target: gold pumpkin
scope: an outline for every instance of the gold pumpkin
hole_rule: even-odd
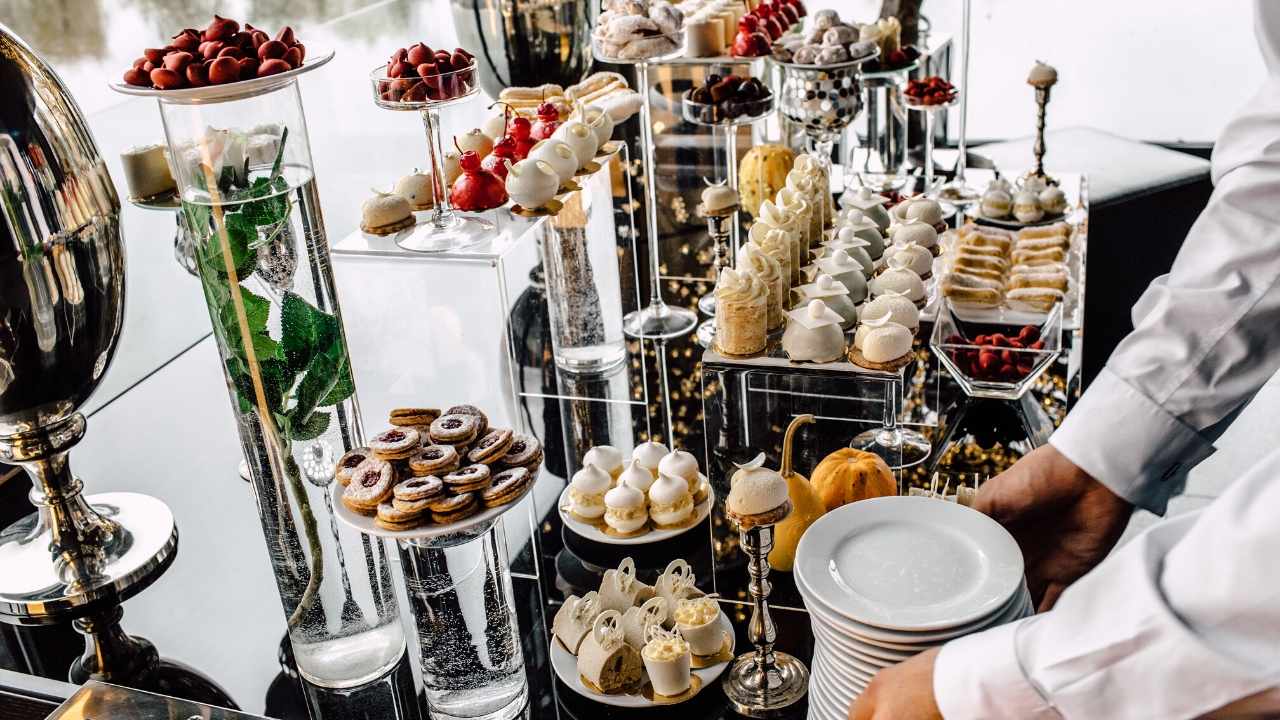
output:
[[[812,482],[827,511],[861,500],[897,494],[896,482],[886,462],[876,454],[844,447],[825,457],[813,471]]]
[[[782,452],[781,474],[787,483],[789,498],[793,507],[792,512],[782,521],[775,526],[774,546],[769,555],[769,563],[773,569],[790,572],[794,565],[796,547],[807,528],[826,512],[823,502],[814,488],[806,478],[793,470],[793,449],[794,435],[800,426],[816,422],[813,415],[799,415],[791,422],[785,433]]]
[[[779,190],[785,186],[786,176],[793,166],[795,159],[794,153],[784,146],[775,144],[754,145],[741,160],[739,168],[739,191],[741,208],[747,211],[753,218],[758,216],[760,207],[765,199],[773,199]]]

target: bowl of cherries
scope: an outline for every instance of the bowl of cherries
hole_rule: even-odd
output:
[[[721,76],[713,73],[708,75],[705,81],[686,92],[682,99],[682,113],[686,121],[703,125],[737,124],[755,121],[773,111],[774,96],[758,78],[733,75]]]
[[[390,57],[387,63],[374,69],[371,74],[376,104],[394,109],[427,104],[441,104],[474,95],[479,87],[475,75],[475,64],[473,56],[463,48],[434,50],[420,42],[406,48],[399,48]]]
[[[957,98],[957,90],[951,83],[938,76],[931,76],[921,79],[910,79],[902,92],[908,104],[919,106],[945,106],[954,103]]]
[[[930,343],[933,352],[966,394],[975,397],[1015,400],[1021,397],[1059,356],[1061,349],[1062,304],[1058,304],[1038,321],[1024,324],[990,321],[989,311],[976,311],[971,315],[963,315],[961,310],[944,298],[939,308]]]

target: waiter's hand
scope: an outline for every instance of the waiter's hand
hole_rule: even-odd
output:
[[[933,648],[894,666],[879,671],[849,710],[849,720],[943,720],[934,696],[932,679],[934,666],[939,648]]]
[[[1120,538],[1130,518],[1133,506],[1084,472],[1051,445],[1047,444],[1026,455],[1005,472],[986,482],[978,492],[975,507],[1003,524],[1017,540],[1024,555],[1029,588],[1040,612],[1051,609],[1064,589],[1101,561]]]

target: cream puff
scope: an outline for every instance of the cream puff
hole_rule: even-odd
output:
[[[592,464],[587,464],[571,478],[569,489],[569,509],[575,515],[587,520],[597,520],[606,513],[605,496],[612,486],[612,482],[607,472]]]
[[[649,487],[649,514],[655,525],[667,527],[676,526],[687,521],[693,514],[693,495],[684,479],[666,474],[660,474],[658,479]]]
[[[639,462],[640,466],[650,472],[652,476],[656,479],[658,475],[658,466],[663,458],[669,453],[668,447],[659,442],[649,441],[636,446],[632,453],[632,459]]]
[[[609,474],[612,481],[615,485],[624,468],[624,455],[618,448],[608,445],[599,445],[591,448],[583,455],[583,464],[595,465]]]
[[[660,626],[648,626],[647,639],[641,654],[654,694],[666,697],[676,697],[688,691],[691,685],[691,651],[689,643],[677,633],[665,630]]]
[[[632,459],[625,469],[620,474],[617,480],[617,485],[626,485],[635,489],[643,493],[647,493],[654,482],[655,478],[650,472],[641,465],[639,460]]]
[[[697,460],[691,453],[677,449],[669,453],[659,462],[658,469],[660,475],[667,475],[685,480],[691,493],[697,492],[702,479]]]
[[[605,508],[604,519],[607,525],[618,534],[625,535],[637,534],[644,529],[648,519],[645,494],[628,485],[621,484],[607,491],[604,497]]]
[[[1009,192],[1000,188],[990,188],[982,195],[980,208],[982,216],[994,219],[1001,219],[1006,218],[1012,213],[1012,197]]]
[[[720,611],[718,603],[714,599],[707,597],[679,600],[674,610],[675,627],[689,643],[693,655],[705,656],[716,655],[724,646],[725,632],[719,620]]]

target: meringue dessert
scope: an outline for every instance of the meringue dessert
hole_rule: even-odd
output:
[[[863,266],[852,258],[845,249],[836,249],[827,257],[819,258],[813,265],[817,273],[829,275],[835,281],[842,283],[848,291],[849,299],[856,304],[862,302],[867,296],[867,281],[863,272]]]
[[[1038,222],[1043,218],[1044,212],[1039,203],[1038,194],[1032,190],[1024,189],[1016,194],[1013,199],[1013,216],[1020,222],[1027,223]]]
[[[571,595],[564,602],[553,618],[552,631],[554,637],[572,654],[577,655],[582,642],[591,631],[595,618],[601,611],[599,605],[597,592],[591,591],[582,596]]]
[[[434,206],[434,198],[432,186],[432,179],[430,174],[423,173],[415,169],[414,172],[401,178],[395,185],[394,193],[405,198],[414,210],[428,210]]]
[[[176,183],[172,173],[164,146],[156,144],[132,147],[120,155],[129,195],[132,199],[145,199],[176,191]]]
[[[850,329],[857,321],[857,308],[849,297],[847,287],[842,283],[836,281],[824,273],[819,273],[814,282],[799,286],[793,290],[797,297],[796,307],[807,307],[812,300],[822,300],[826,306],[840,316],[841,320],[840,325],[842,329]]]
[[[781,521],[791,512],[791,506],[786,482],[777,471],[764,467],[766,456],[761,452],[751,461],[738,467],[731,479],[731,488],[726,503],[726,515],[743,530],[762,525],[771,525]]]
[[[696,457],[688,452],[677,449],[665,456],[658,465],[659,474],[679,478],[686,481],[689,492],[694,493],[698,491],[702,481],[701,475]]]
[[[677,633],[665,630],[660,626],[650,626],[647,631],[648,639],[641,653],[645,669],[654,693],[666,697],[677,697],[688,691],[691,685],[691,652],[689,643]]]
[[[554,198],[559,191],[561,183],[560,177],[553,167],[545,161],[527,158],[512,164],[510,160],[503,160],[507,168],[505,187],[509,197],[516,206],[530,210],[544,207]]]
[[[636,534],[645,529],[648,517],[645,494],[628,485],[621,484],[607,491],[604,497],[605,508],[604,517],[606,525],[618,535],[627,536]]]
[[[569,511],[583,520],[590,521],[597,520],[606,513],[605,496],[612,486],[612,479],[609,474],[594,464],[587,464],[572,476],[569,487]]]
[[[715,291],[716,303],[715,326],[715,346],[722,353],[729,355],[746,356],[764,351],[767,343],[767,316],[768,292],[763,282],[751,273],[726,267],[722,269]]]
[[[668,448],[663,444],[655,441],[648,441],[636,446],[632,453],[632,459],[638,462],[640,466],[649,472],[655,480],[658,475],[658,467],[661,461],[669,452]]]
[[[889,312],[881,316],[864,319],[855,333],[854,342],[849,354],[849,360],[854,364],[871,370],[896,371],[912,359],[913,335],[909,329],[891,321]]]
[[[642,649],[646,641],[646,631],[650,625],[662,626],[669,614],[665,598],[655,596],[646,600],[640,605],[627,608],[622,615],[622,625],[625,642],[638,650]]]
[[[926,289],[922,280],[918,275],[903,265],[904,259],[897,259],[891,258],[886,269],[871,280],[868,284],[872,296],[876,297],[890,292],[904,296],[919,308],[923,308],[926,303]]]
[[[414,225],[415,219],[409,202],[399,194],[375,192],[375,196],[365,201],[362,206],[361,230],[367,233],[382,236],[391,235]]]
[[[1065,194],[1061,188],[1055,185],[1051,185],[1043,190],[1038,194],[1038,201],[1043,210],[1048,214],[1057,215],[1063,214],[1067,206],[1067,202]]]
[[[989,187],[982,196],[980,210],[984,217],[999,219],[1007,218],[1012,213],[1012,197],[1008,191],[997,187]]]
[[[901,244],[896,243],[885,250],[886,264],[893,258],[900,258],[901,266],[905,267],[915,273],[924,281],[932,277],[934,256],[929,250],[912,242]]]
[[[787,304],[789,284],[789,278],[783,276],[781,266],[776,259],[761,250],[758,245],[748,242],[740,246],[737,258],[737,267],[752,274],[764,284],[768,293],[766,309],[766,330],[770,332],[781,326],[785,320],[783,312]]]
[[[914,334],[919,331],[920,311],[913,302],[904,296],[890,291],[877,297],[871,301],[863,305],[860,312],[861,316],[872,318],[882,317],[887,313],[890,320],[909,329]]]
[[[638,686],[642,679],[643,665],[638,651],[626,643],[621,624],[621,614],[616,610],[606,610],[596,617],[591,631],[581,644],[577,658],[577,669],[582,678],[593,691],[605,694],[617,694]]]
[[[633,459],[617,479],[617,484],[631,487],[643,493],[647,493],[656,479],[649,470],[641,465],[639,460]]]
[[[720,610],[717,602],[713,598],[703,597],[677,601],[674,611],[675,627],[690,645],[690,650],[694,655],[709,656],[720,652],[724,644],[724,630],[719,621]]]
[[[655,525],[661,528],[679,526],[693,516],[694,505],[693,498],[687,483],[683,479],[664,474],[660,474],[658,479],[649,488],[649,515]]]
[[[788,313],[790,319],[782,338],[782,348],[792,362],[832,362],[844,357],[846,349],[845,337],[841,327],[842,318],[819,299],[813,299],[809,303]]]
[[[601,445],[590,448],[584,455],[582,461],[584,465],[594,465],[608,473],[615,485],[624,467],[624,455],[618,448],[608,445]]]

